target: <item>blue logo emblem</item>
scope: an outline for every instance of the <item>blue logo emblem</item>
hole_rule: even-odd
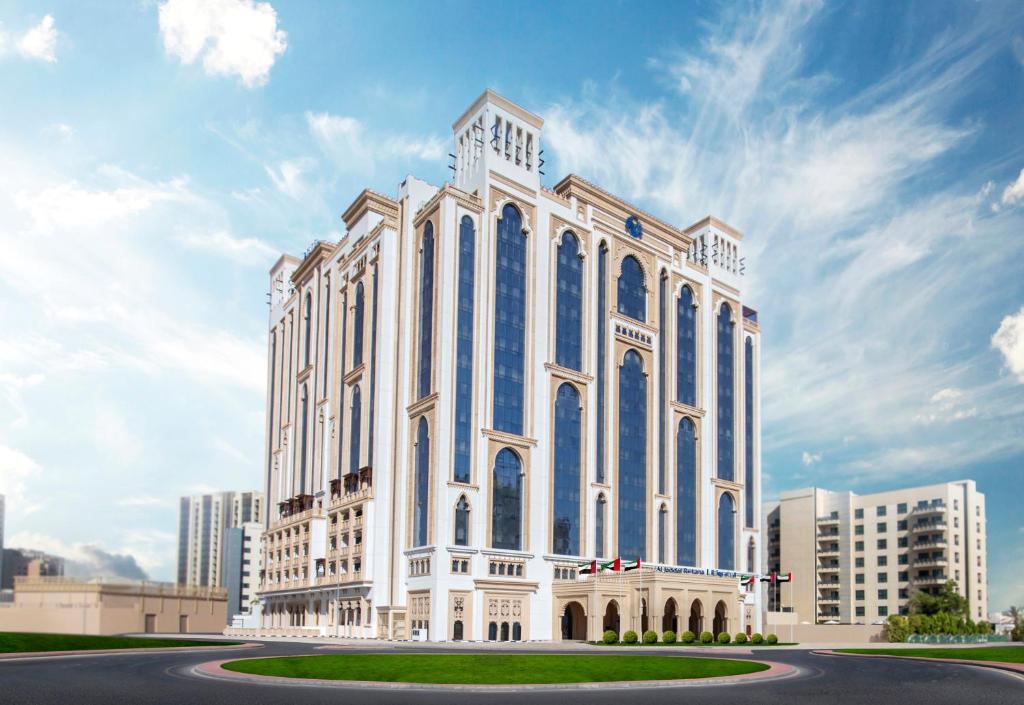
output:
[[[636,215],[630,215],[625,222],[625,226],[628,234],[637,239],[641,239],[643,234],[642,224]]]

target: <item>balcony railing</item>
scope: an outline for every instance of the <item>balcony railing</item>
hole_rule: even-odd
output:
[[[940,514],[946,512],[946,504],[943,502],[939,502],[916,506],[912,508],[909,514],[912,516],[923,516],[935,514]]]
[[[916,523],[910,526],[910,533],[924,533],[934,531],[944,531],[948,529],[948,523],[944,521],[940,521],[936,522],[922,522]]]

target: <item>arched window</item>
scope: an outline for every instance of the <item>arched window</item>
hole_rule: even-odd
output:
[[[727,493],[721,494],[718,505],[718,568],[724,570],[735,570],[735,503],[731,494]]]
[[[667,507],[663,504],[660,509],[658,516],[658,563],[665,563],[667,552],[666,546],[667,540]]]
[[[735,479],[734,458],[734,425],[735,421],[733,329],[732,312],[728,304],[723,303],[719,310],[717,329],[717,450],[718,457],[717,477],[731,482]]]
[[[492,548],[522,550],[522,465],[519,456],[512,450],[504,447],[496,456],[493,473],[492,486]]]
[[[346,386],[344,380],[346,370],[347,332],[347,295],[343,294],[341,304],[341,336],[339,356],[340,362],[339,368],[340,386],[337,427],[337,472],[340,477],[344,472],[344,462],[342,437],[345,426],[344,405],[344,398]]]
[[[327,371],[330,366],[330,343],[331,337],[330,330],[330,312],[331,308],[330,304],[331,296],[330,275],[328,274],[325,278],[324,297],[323,295],[325,321],[324,325],[323,354],[323,370],[324,368],[322,387],[322,393],[325,398],[328,392],[328,376]]]
[[[472,415],[473,393],[474,316],[475,286],[475,228],[470,216],[462,216],[459,233],[457,336],[456,349],[456,382],[455,399],[454,460],[453,476],[455,481],[469,483],[471,475]]]
[[[744,383],[745,387],[744,410],[744,467],[745,477],[744,481],[745,521],[746,526],[752,528],[754,524],[754,415],[755,411],[754,390],[753,342],[751,337],[747,337],[745,341],[744,358]]]
[[[433,343],[432,335],[433,331],[434,269],[434,230],[432,222],[428,221],[424,227],[420,253],[419,324],[419,361],[417,391],[417,398],[423,398],[431,392],[432,357]]]
[[[353,388],[351,396],[350,421],[351,428],[350,437],[350,453],[349,472],[354,473],[358,472],[360,466],[361,440],[361,412],[362,408],[360,387],[358,385]]]
[[[676,436],[676,513],[676,564],[687,566],[697,566],[697,463],[698,453],[694,423],[688,418],[682,418],[679,423]]]
[[[556,328],[556,363],[563,367],[575,370],[582,370],[582,307],[583,261],[580,255],[578,240],[572,232],[564,232],[557,253],[557,305]]]
[[[414,547],[426,545],[428,541],[429,491],[429,477],[430,445],[427,420],[422,416],[418,421],[415,457],[415,487],[413,528],[414,532],[413,543]]]
[[[697,320],[692,291],[689,286],[684,286],[677,302],[677,341],[676,345],[677,363],[676,397],[678,401],[696,407],[696,326]]]
[[[468,546],[469,518],[470,507],[464,495],[460,497],[455,509],[455,545],[460,546]]]
[[[646,290],[642,268],[638,260],[630,254],[622,260],[620,275],[618,281],[618,295],[617,308],[618,312],[639,321],[646,321]]]
[[[311,293],[307,292],[305,299],[304,328],[304,367],[309,365],[311,360],[312,344],[312,300]]]
[[[353,367],[358,367],[363,362],[363,345],[364,303],[364,286],[362,280],[356,284],[353,319]]]
[[[602,558],[605,554],[605,526],[606,504],[605,496],[602,494],[597,497],[595,517],[595,555]]]
[[[607,335],[606,331],[607,309],[607,290],[608,286],[607,271],[608,247],[603,243],[599,247],[598,267],[597,319],[596,323],[597,337],[597,355],[596,388],[597,397],[596,412],[596,448],[597,458],[596,479],[600,484],[605,482],[605,471],[606,383]]]
[[[522,216],[512,204],[505,204],[497,229],[497,246],[495,270],[495,287],[493,423],[496,430],[519,435],[523,434],[526,301],[526,242],[522,229]]]
[[[644,373],[642,359],[635,350],[627,350],[619,370],[618,409],[618,555],[628,560],[645,559],[647,514],[646,510],[647,442],[647,379]]]
[[[667,271],[663,270],[659,278],[659,305],[658,364],[658,424],[657,428],[658,448],[657,488],[660,494],[665,494],[667,470],[666,461],[666,448],[669,429],[667,415],[667,389],[668,385],[667,372],[668,305],[668,276]]]
[[[754,540],[751,538],[748,545],[747,560],[747,571],[751,573],[756,573],[756,549]]]
[[[301,398],[301,418],[300,461],[299,494],[305,494],[306,479],[307,473],[308,441],[309,427],[309,409],[308,388],[303,384]]]
[[[555,404],[554,451],[553,553],[563,555],[576,555],[580,553],[579,536],[582,430],[582,419],[579,394],[571,384],[565,383],[558,388]]]

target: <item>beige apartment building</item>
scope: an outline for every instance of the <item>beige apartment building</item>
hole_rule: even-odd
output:
[[[969,600],[971,619],[982,620],[988,611],[985,498],[971,479],[864,495],[811,488],[782,492],[778,501],[765,504],[763,513],[766,548],[765,570],[792,574],[792,581],[769,588],[768,609],[773,612],[794,611],[801,622],[873,623],[907,611],[909,599],[916,590],[936,592],[949,580],[956,581],[961,594]]]
[[[238,492],[229,491],[180,498],[177,583],[197,587],[220,587],[226,585],[228,574],[237,570],[238,566],[227,565],[227,537],[230,529],[241,527],[250,522],[263,523],[264,493],[256,491]]]

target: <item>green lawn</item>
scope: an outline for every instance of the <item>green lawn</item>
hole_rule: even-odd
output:
[[[706,678],[750,673],[766,670],[768,665],[740,660],[690,657],[581,655],[400,654],[344,654],[252,659],[229,662],[222,667],[236,672],[295,678],[443,684],[538,684]]]
[[[143,648],[207,646],[222,645],[236,645],[242,642],[232,641],[192,640],[181,639],[128,637],[9,632],[0,632],[0,653],[34,652],[55,651]]]
[[[619,642],[611,644],[607,644],[602,641],[589,642],[591,645],[600,646],[643,647],[702,647],[706,648],[713,647],[727,648],[732,647],[746,648],[753,647],[767,647],[794,646],[798,644],[797,642],[778,642],[775,644],[769,644],[765,642],[758,644],[749,641],[744,643],[731,642],[727,644],[723,644],[716,642],[710,644],[706,644],[696,641],[689,643],[684,643],[679,641],[669,644],[660,641],[652,644],[643,643],[639,641],[633,644],[628,644],[624,642]]]
[[[944,648],[940,647],[928,648],[886,649],[838,649],[837,653],[866,654],[908,656],[930,658],[947,658],[1015,663],[1024,663],[1024,646],[994,646],[992,647],[964,648]]]

